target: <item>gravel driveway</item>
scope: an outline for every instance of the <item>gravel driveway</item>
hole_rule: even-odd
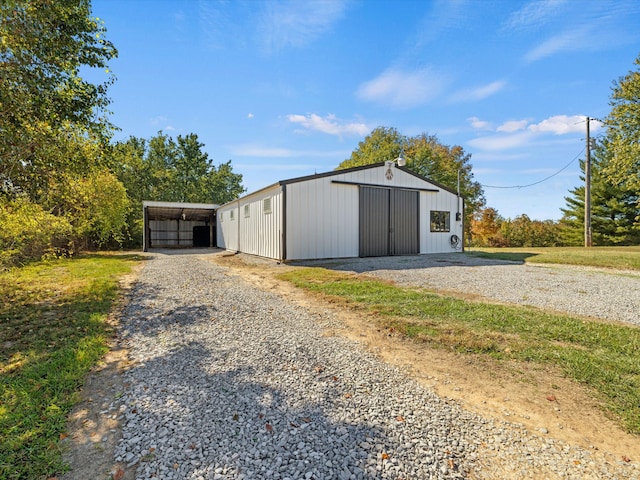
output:
[[[345,338],[322,335],[324,329],[339,326],[330,312],[312,313],[275,295],[252,287],[203,255],[155,253],[144,267],[121,322],[122,337],[134,363],[126,374],[127,390],[111,408],[119,409],[124,422],[123,435],[115,453],[117,461],[127,463],[139,479],[383,479],[518,478],[640,478],[635,464],[604,463],[592,458],[592,452],[526,433],[520,426],[489,420],[465,411],[455,402],[441,399],[394,367],[390,367]],[[492,458],[508,459],[509,473],[493,471],[486,461]]]
[[[371,258],[340,260],[327,263],[322,261],[308,262],[309,265],[325,265],[332,269],[370,274],[402,284],[444,291],[453,291],[476,295],[501,302],[527,305],[585,316],[622,321],[640,325],[640,272],[557,265],[535,265],[480,258],[458,254],[436,254],[419,256]]]

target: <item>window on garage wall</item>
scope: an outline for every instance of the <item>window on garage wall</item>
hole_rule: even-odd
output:
[[[450,232],[450,211],[430,211],[430,232]]]
[[[272,197],[268,197],[263,200],[263,213],[266,214],[272,213],[271,198]]]
[[[246,218],[250,216],[250,205],[248,204],[246,205],[244,205],[244,217]]]

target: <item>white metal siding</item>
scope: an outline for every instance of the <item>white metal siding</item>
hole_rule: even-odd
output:
[[[232,251],[238,251],[238,219],[239,211],[237,202],[234,202],[221,207],[217,210],[217,235],[216,237],[217,247]],[[234,220],[231,219],[231,214],[232,210],[234,215]]]
[[[281,259],[282,215],[282,190],[278,186],[240,200],[240,251],[254,255],[277,259]],[[271,213],[264,213],[264,202],[267,197],[271,201]],[[245,216],[245,210],[248,206],[249,216]]]
[[[280,186],[277,185],[273,187],[242,198],[219,208],[217,215],[217,246],[232,251],[237,251],[254,255],[277,259],[281,259],[282,215],[282,194]],[[263,208],[265,198],[271,198],[271,213],[264,213]],[[234,218],[230,219],[232,210]],[[246,217],[245,212],[249,213]]]
[[[462,215],[462,199],[450,192],[442,190],[436,194],[429,192],[421,192],[420,201],[420,254],[455,252],[450,240],[452,235],[457,235],[462,241],[463,235],[463,227],[461,221],[456,221],[456,213],[460,212]],[[446,211],[450,212],[450,232],[430,232],[430,211]]]
[[[287,193],[287,260],[304,259],[358,257],[358,186],[342,185],[332,183],[337,177],[330,176],[286,185]]]

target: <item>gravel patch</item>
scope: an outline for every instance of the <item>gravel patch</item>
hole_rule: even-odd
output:
[[[640,273],[635,271],[610,270],[582,267],[553,265],[534,265],[473,257],[462,254],[437,254],[420,256],[353,259],[326,263],[320,261],[307,263],[313,265],[324,265],[328,268],[367,274],[390,280],[402,285],[415,286],[436,290],[453,291],[476,295],[501,302],[525,305],[603,319],[622,321],[640,325]]]
[[[112,408],[118,409],[124,424],[122,437],[114,457],[136,471],[136,479],[434,479],[483,478],[548,478],[639,479],[636,463],[605,462],[593,452],[527,433],[522,426],[486,419],[466,411],[455,402],[442,398],[345,338],[322,335],[325,330],[341,326],[329,311],[312,313],[273,294],[254,288],[202,256],[154,254],[144,267],[121,322],[121,336],[134,364],[125,375],[127,389]]]

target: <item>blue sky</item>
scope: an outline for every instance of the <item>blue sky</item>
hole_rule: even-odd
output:
[[[535,219],[559,219],[569,190],[580,183],[578,158],[584,158],[585,117],[602,118],[608,114],[612,82],[633,69],[640,50],[640,4],[637,0],[437,1],[330,0],[326,1],[93,0],[93,14],[105,22],[108,37],[119,50],[119,57],[109,64],[118,81],[110,88],[112,120],[120,129],[115,138],[152,137],[160,130],[172,136],[196,133],[215,165],[231,160],[234,171],[243,175],[245,188],[250,192],[284,179],[332,170],[377,126],[395,127],[404,135],[435,134],[443,144],[462,146],[471,157],[475,179],[483,185],[488,205],[510,219],[524,213]],[[489,188],[493,186],[522,186],[532,184],[558,172],[576,158],[565,170],[536,186],[521,188]],[[591,122],[592,136],[603,134],[597,122]]]

